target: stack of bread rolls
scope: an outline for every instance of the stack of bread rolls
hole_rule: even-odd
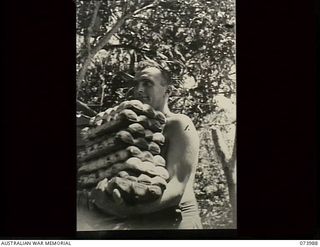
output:
[[[164,145],[165,139],[162,133],[166,120],[164,114],[153,109],[152,107],[137,100],[124,101],[116,107],[110,108],[94,117],[90,121],[90,126],[85,128],[81,132],[81,136],[86,146],[78,153],[78,191],[89,191],[96,187],[100,181],[104,181],[106,185],[105,189],[112,199],[119,198],[129,204],[133,204],[152,201],[158,199],[166,188],[169,174],[166,168],[166,161],[161,155],[161,146]]]

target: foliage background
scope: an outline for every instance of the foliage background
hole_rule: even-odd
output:
[[[85,103],[94,110],[99,111],[115,105],[125,99],[130,90],[130,79],[134,72],[134,67],[138,61],[150,58],[160,60],[172,73],[175,84],[175,91],[169,104],[173,112],[186,114],[193,120],[199,133],[201,142],[199,160],[196,173],[195,192],[199,203],[201,220],[205,229],[230,228],[234,227],[227,183],[219,154],[213,140],[212,129],[218,129],[222,132],[224,142],[226,146],[225,152],[227,157],[231,157],[234,143],[236,118],[235,105],[236,101],[235,54],[235,4],[233,0],[220,0],[210,1],[196,0],[146,1],[136,0],[118,1],[76,0],[77,14],[77,85],[78,99]]]

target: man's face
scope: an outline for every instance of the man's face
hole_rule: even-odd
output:
[[[134,81],[135,85],[134,90],[134,95],[136,99],[138,99],[144,103],[151,105],[154,109],[159,110],[163,107],[165,100],[166,93],[167,87],[165,80],[161,72],[158,68],[150,67],[144,69],[136,74]]]

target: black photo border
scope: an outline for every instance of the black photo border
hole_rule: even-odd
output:
[[[319,7],[315,2],[287,1],[268,1],[236,0],[237,30],[237,95],[238,163],[238,228],[233,230],[136,231],[76,233],[76,190],[75,81],[75,5],[72,0],[38,1],[3,1],[1,17],[3,28],[1,101],[2,111],[1,184],[1,239],[319,239],[320,234],[319,219],[319,170],[317,166],[316,97],[318,90],[316,83],[319,79],[319,51],[316,47],[319,40]]]

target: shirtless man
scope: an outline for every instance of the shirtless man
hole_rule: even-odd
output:
[[[175,114],[171,112],[168,107],[168,100],[172,90],[169,74],[157,63],[149,60],[139,63],[134,80],[135,84],[134,93],[134,97],[150,105],[156,110],[163,112],[167,118],[167,121],[163,133],[166,139],[166,143],[162,149],[162,156],[166,159],[167,167],[170,177],[167,187],[161,198],[153,202],[131,206],[121,203],[116,203],[110,200],[103,191],[103,183],[98,186],[91,198],[95,206],[100,210],[108,214],[115,215],[121,218],[137,218],[136,222],[146,228],[166,228],[189,229],[202,229],[198,208],[193,188],[196,166],[198,161],[199,143],[199,138],[196,130],[190,118],[182,114]],[[180,220],[178,212],[180,212]]]

